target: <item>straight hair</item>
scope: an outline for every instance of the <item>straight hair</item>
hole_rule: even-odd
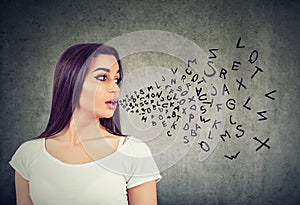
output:
[[[100,54],[113,55],[118,62],[120,78],[119,86],[120,86],[123,75],[121,62],[117,51],[112,47],[103,44],[91,43],[85,44],[78,44],[70,47],[64,51],[57,63],[54,75],[52,100],[50,116],[46,127],[44,131],[34,139],[50,137],[60,132],[69,124],[74,111],[78,104],[84,80],[88,72],[92,60]],[[109,133],[120,136],[124,136],[121,131],[119,106],[117,106],[116,110],[111,118],[100,118],[99,120],[101,125],[104,126]]]

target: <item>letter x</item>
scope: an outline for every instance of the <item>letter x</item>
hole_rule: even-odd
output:
[[[254,137],[253,139],[261,143],[261,145],[255,150],[258,151],[261,147],[266,146],[269,150],[270,148],[270,146],[266,144],[269,140],[269,138],[267,138],[264,142],[260,141],[257,137]]]
[[[245,89],[247,89],[246,85],[243,84],[243,78],[241,78],[240,82],[237,78],[236,81],[239,85],[238,86],[238,91],[240,91],[240,88],[243,87]]]
[[[196,96],[192,96],[192,98],[189,98],[188,96],[189,104],[191,102],[195,102],[195,101],[194,97]]]

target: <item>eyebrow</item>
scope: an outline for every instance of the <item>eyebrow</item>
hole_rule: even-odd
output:
[[[106,68],[96,68],[93,72],[100,70],[102,70],[106,72],[110,72],[110,69]]]
[[[102,70],[106,72],[110,72],[110,69],[106,68],[96,68],[93,72],[100,70]],[[119,68],[118,71],[115,73],[120,73],[120,72]]]

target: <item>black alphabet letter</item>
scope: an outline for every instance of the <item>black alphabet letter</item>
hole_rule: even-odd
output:
[[[200,114],[200,121],[204,123],[206,123],[210,121],[210,118],[208,119],[203,118]]]
[[[229,93],[230,95],[229,90],[225,83],[224,82],[222,95],[224,96],[225,95],[225,91],[229,96]]]
[[[226,78],[227,70],[223,68],[222,68],[220,72],[220,73],[219,77],[222,78],[222,74],[225,80]]]
[[[243,106],[245,108],[249,110],[251,110],[251,108],[246,105],[248,104],[250,100],[250,96],[249,96]]]
[[[263,72],[263,70],[257,66],[255,66],[256,68],[256,70],[251,77],[251,79],[253,79],[255,75],[256,75],[258,71]]]
[[[237,130],[241,132],[241,134],[240,135],[236,134],[236,137],[239,138],[243,136],[245,132],[245,130],[241,129],[242,125],[238,125],[236,128]]]
[[[186,74],[191,75],[192,73],[192,71],[187,68],[185,70]]]
[[[240,64],[241,66],[241,63],[237,61],[234,61],[232,66],[232,70],[233,70],[237,71],[239,66]]]
[[[224,136],[225,138],[228,134],[228,136],[230,139],[231,137],[228,131],[226,130],[225,129],[225,134],[221,134],[220,136],[223,141],[225,142]]]
[[[231,160],[236,159],[240,153],[240,151],[238,152],[234,155],[229,156],[225,155],[225,157]]]
[[[172,73],[175,75],[178,69],[178,68],[177,66],[174,72],[173,68],[171,68]]]
[[[216,104],[217,109],[218,113],[222,108],[222,106],[221,108],[222,104]]]
[[[261,111],[256,113],[262,117],[263,118],[259,118],[258,121],[262,121],[267,120],[267,117],[262,114],[267,113],[266,109],[265,111]]]
[[[247,88],[243,83],[243,78],[241,78],[240,82],[237,78],[236,81],[239,85],[238,86],[238,91],[240,91],[240,88],[243,87],[244,89],[248,89]]]
[[[212,128],[218,129],[217,126],[217,124],[220,124],[222,122],[220,121],[215,120],[212,126]]]
[[[249,58],[248,62],[252,64],[255,63],[258,58],[258,54],[257,50],[253,50],[249,57]],[[253,60],[253,56],[254,54],[254,58]]]
[[[197,63],[196,59],[192,60],[188,60],[188,67],[190,67],[190,63],[194,63],[197,64]]]
[[[241,38],[241,36],[238,40],[236,47],[237,48],[245,48],[245,46],[241,46],[240,44]]]
[[[266,97],[272,100],[275,100],[275,98],[271,96],[270,95],[277,92],[278,91],[274,90],[270,92],[265,94],[265,98]]]
[[[210,149],[209,145],[207,145],[209,144],[204,141],[202,141],[197,144],[199,144],[201,149],[206,152],[208,152]]]
[[[230,124],[234,125],[238,122],[233,122],[232,119],[232,115],[230,115],[230,120],[229,118]]]
[[[230,98],[230,100],[229,98],[226,102],[226,105],[229,110],[234,110],[235,108],[235,103],[236,103],[235,99]],[[231,103],[232,102],[234,103]]]
[[[189,139],[188,141],[187,136],[185,136],[183,137],[185,141],[184,142],[185,144],[189,143]]]
[[[213,64],[213,61],[208,61],[207,64],[212,70],[212,73],[208,74],[204,69],[204,74],[208,77],[212,77],[216,74],[216,70],[215,69],[211,64]]]
[[[220,49],[215,48],[211,48],[210,50],[209,48],[209,52],[213,55],[208,57],[210,58],[208,59],[217,58],[216,53],[215,55],[214,51],[218,51]]]
[[[216,96],[217,95],[217,91],[216,87],[212,84],[212,89],[213,87],[214,92],[211,93],[212,96]]]

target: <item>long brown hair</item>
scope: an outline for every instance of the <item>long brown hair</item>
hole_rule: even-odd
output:
[[[64,129],[68,124],[77,105],[78,105],[83,83],[88,71],[92,59],[101,54],[113,55],[117,60],[120,72],[120,83],[123,76],[122,68],[118,53],[115,48],[101,44],[89,43],[87,44],[79,44],[69,47],[61,56],[57,63],[54,76],[52,100],[51,111],[48,123],[45,130],[40,135],[34,138],[46,138],[55,135]],[[119,105],[111,118],[103,118],[99,119],[101,124],[111,133],[116,135],[123,136],[120,126],[119,107]]]

